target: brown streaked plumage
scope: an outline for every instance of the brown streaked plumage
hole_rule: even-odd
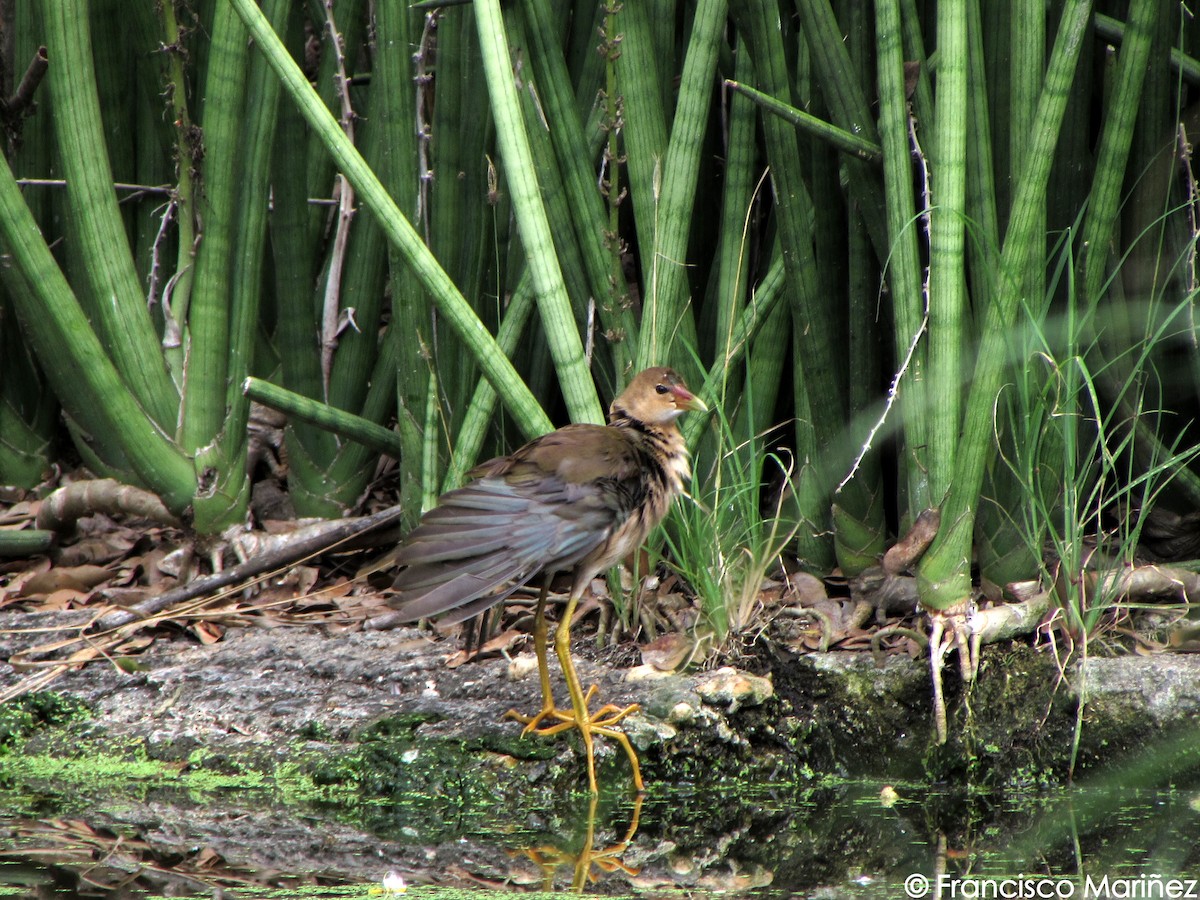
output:
[[[596,792],[592,734],[602,734],[620,741],[632,762],[636,787],[642,789],[637,757],[625,734],[613,726],[637,707],[588,709],[595,687],[584,694],[569,654],[569,623],[578,599],[592,579],[636,550],[664,515],[690,473],[686,448],[675,421],[684,411],[706,409],[671,368],[657,367],[640,372],[610,407],[608,425],[571,424],[536,439],[510,455],[485,462],[471,471],[472,482],[446,494],[402,543],[394,559],[403,568],[396,577],[397,596],[392,601],[408,620],[439,616],[445,623],[465,620],[504,600],[516,589],[542,577],[535,624],[535,639],[543,698],[542,711],[531,717],[511,715],[526,723],[526,731],[547,735],[577,727],[583,735],[591,790]],[[572,572],[572,589],[555,637],[555,647],[573,703],[570,710],[554,705],[546,662],[547,630],[544,615],[546,593],[554,573]]]

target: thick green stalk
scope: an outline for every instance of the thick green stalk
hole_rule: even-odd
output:
[[[435,38],[424,37],[418,51],[423,71],[435,71],[433,86],[421,85],[421,110],[432,117],[428,148],[429,175],[424,194],[423,215],[429,247],[476,312],[489,326],[495,316],[491,301],[504,294],[502,253],[494,222],[500,211],[486,204],[494,129],[486,90],[479,89],[484,79],[474,6],[470,4],[445,10],[438,16]],[[459,364],[466,353],[454,333],[436,333],[431,344],[438,376],[437,396],[441,399],[447,434],[453,442],[464,408],[479,376],[474,366]],[[419,397],[420,420],[424,419],[429,394]]]
[[[425,477],[423,484],[423,494],[420,508],[421,514],[437,505],[438,495],[435,488],[435,476],[439,443],[438,436],[439,402],[439,380],[436,372],[431,372],[427,387],[428,393],[423,426],[422,430],[425,442],[422,463],[422,471]]]
[[[769,96],[737,80],[727,80],[725,84],[736,92],[749,97],[753,102],[772,114],[780,116],[808,134],[827,142],[839,150],[852,154],[868,162],[879,162],[882,156],[882,150],[878,144],[857,134],[838,127],[826,121]]]
[[[615,88],[611,77],[606,92],[607,100],[621,110],[625,171],[636,224],[643,304],[643,323],[652,314],[648,308],[654,301],[653,279],[659,200],[663,172],[662,167],[668,144],[666,116],[662,103],[662,82],[671,78],[660,71],[648,10],[645,3],[617,3],[618,12],[614,17],[619,34],[609,34],[610,38],[619,39],[615,64]],[[657,362],[638,357],[638,368]],[[619,164],[619,155],[608,162],[615,169]],[[639,348],[646,346],[646,340],[639,331]]]
[[[360,443],[377,453],[398,457],[400,452],[399,441],[393,431],[369,420],[313,399],[296,394],[278,386],[251,376],[242,383],[242,390],[248,398],[285,413],[294,420],[299,420]]]
[[[915,84],[912,91],[911,99],[914,117],[918,123],[933,123],[935,119],[933,96],[930,75],[930,60],[925,50],[922,19],[915,0],[900,0],[900,25],[903,38],[904,58],[915,65]]]
[[[431,129],[429,144],[431,177],[423,216],[430,246],[440,263],[468,297],[478,299],[465,281],[469,276],[470,258],[477,249],[472,233],[477,228],[471,221],[474,210],[468,202],[468,193],[477,194],[484,147],[479,138],[480,113],[485,109],[478,86],[482,76],[473,5],[445,10],[437,20],[435,98],[432,108],[433,120],[424,124]],[[439,388],[443,391],[458,378],[456,373],[448,371]],[[420,51],[427,56],[435,52],[427,43]],[[420,406],[424,416],[425,396]]]
[[[1156,13],[1163,5],[1157,0],[1131,0],[1124,38],[1118,58],[1115,85],[1108,101],[1083,231],[1083,249],[1080,265],[1084,301],[1093,312],[1100,302],[1115,234],[1122,186],[1139,108],[1142,86],[1146,71]]]
[[[933,503],[940,503],[953,478],[961,422],[966,293],[965,285],[964,232],[966,214],[967,94],[968,54],[966,0],[946,0],[938,5],[938,64],[934,161],[930,179],[929,350],[928,356],[929,388],[925,413],[930,418],[928,467]]]
[[[723,190],[721,221],[718,232],[715,297],[716,305],[713,358],[719,360],[727,358],[732,343],[734,323],[739,312],[745,305],[750,278],[748,254],[750,238],[748,232],[751,205],[753,201],[756,121],[755,107],[746,94],[734,93],[729,97],[728,110],[729,123]],[[744,41],[736,53],[735,74],[740,82],[753,77],[753,62]]]
[[[728,371],[735,368],[750,355],[752,345],[757,357],[748,366],[747,378],[760,386],[751,392],[755,408],[752,412],[753,433],[758,434],[773,425],[774,401],[782,380],[783,361],[790,336],[787,322],[781,318],[790,312],[781,303],[786,295],[785,272],[780,252],[775,252],[771,266],[738,318],[725,356],[717,358],[710,367],[699,393],[711,409],[719,402],[727,383]],[[709,419],[708,415],[692,414],[684,418],[681,428],[688,446],[693,446],[700,432]],[[767,342],[779,341],[783,350],[776,350],[777,344],[763,353],[759,342],[765,338]],[[765,329],[771,332],[769,338],[762,334]]]
[[[13,304],[0,290],[0,483],[32,488],[42,481],[53,460],[53,438],[59,430],[60,413],[57,400],[47,385],[34,356],[34,349],[24,340]],[[22,122],[20,143],[11,149],[10,164],[16,175],[38,177],[48,175],[53,155],[50,150],[48,108],[44,96],[39,96],[39,115]],[[14,59],[24,63],[42,55],[43,33],[40,8],[22,3],[15,8],[12,20],[11,50]],[[32,189],[25,192],[24,199],[35,221],[49,221],[47,190]]]
[[[31,354],[21,343],[21,335],[9,300],[0,295],[0,484],[31,488],[41,483],[52,466],[51,445],[56,428],[57,404],[49,391],[44,389],[42,377]]]
[[[1011,24],[1009,98],[1009,142],[1010,180],[1015,184],[1027,162],[1026,149],[1036,107],[1036,99],[1041,91],[1044,65],[1045,29],[1045,3],[1041,0],[1017,0],[1010,12],[1009,20]],[[1033,253],[1025,279],[1026,294],[1036,303],[1045,293],[1045,267],[1044,254]],[[1046,229],[1046,211],[1043,206],[1041,222],[1033,224],[1033,230],[1044,233]]]
[[[230,0],[246,24],[257,46],[282,82],[284,89],[300,109],[316,136],[324,144],[355,188],[364,205],[376,217],[392,245],[399,251],[412,272],[430,292],[448,324],[458,333],[484,373],[497,389],[522,431],[531,437],[553,429],[549,419],[478,318],[433,257],[411,225],[324,106],[299,68],[291,58],[252,0]]]
[[[284,387],[298,394],[314,398],[322,396],[323,389],[313,295],[317,274],[318,245],[309,243],[309,214],[305,176],[307,145],[304,123],[295,107],[288,104],[280,108],[273,165],[273,204],[271,224],[271,242],[274,260],[276,316],[275,340],[280,356],[280,380]],[[330,459],[335,451],[333,438],[327,433],[300,424],[288,430],[289,453],[294,452],[293,443],[304,444],[304,455],[319,459]],[[300,23],[297,17],[292,28],[298,29]]]
[[[835,317],[832,298],[822,298],[819,292],[811,226],[812,202],[801,176],[801,166],[795,131],[789,124],[771,115],[762,120],[776,204],[776,213],[787,283],[786,294],[792,313],[797,391],[808,399],[797,399],[797,409],[804,408],[808,414],[796,417],[797,465],[796,501],[803,524],[797,534],[798,551],[804,564],[820,571],[833,562],[829,539],[829,500],[833,485],[830,473],[842,467],[829,453],[830,433],[840,428],[845,414],[845,371],[835,358]],[[731,7],[739,29],[751,49],[756,74],[763,91],[772,96],[790,98],[788,70],[780,29],[778,4],[772,0],[735,0]]]
[[[124,4],[113,0],[89,0],[88,25],[98,105],[103,114],[106,157],[114,182],[136,183],[134,148],[135,130],[116,123],[131,123],[134,119],[134,109],[137,93],[131,54],[131,35],[128,21],[121,14]],[[134,203],[123,203],[119,208],[127,236],[133,234]]]
[[[762,119],[776,201],[784,264],[788,282],[787,295],[802,327],[802,363],[809,378],[809,395],[821,394],[815,414],[830,410],[832,423],[840,419],[845,391],[843,368],[835,363],[834,330],[830,310],[821,302],[816,277],[816,265],[812,253],[811,198],[801,176],[802,170],[795,132],[788,124],[772,116]],[[790,84],[781,33],[771,24],[778,21],[778,7],[774,0],[736,0],[732,10],[753,54],[755,71],[764,91],[771,96],[786,97],[790,96]]]
[[[228,447],[222,440],[228,419],[228,380],[246,374],[230,370],[231,358],[235,351],[244,365],[252,348],[232,348],[230,296],[235,248],[241,217],[238,194],[244,178],[242,136],[248,56],[245,28],[234,11],[222,3],[215,10],[200,122],[204,137],[203,190],[196,207],[203,227],[196,256],[192,300],[184,333],[187,360],[183,403],[182,442],[185,449],[195,454],[198,471],[210,473],[202,482],[205,490],[195,499],[196,525],[202,531],[216,531],[244,518],[249,492],[247,473],[236,451],[246,447],[239,436],[233,436]],[[253,333],[238,336],[248,341]],[[264,194],[256,202],[266,204]]]
[[[126,458],[147,487],[157,493],[177,516],[190,505],[197,484],[191,463],[148,416],[121,377],[102,346],[34,222],[5,160],[0,159],[0,237],[13,264],[6,272],[5,281],[29,339],[51,385],[68,413],[94,441],[109,443]]]
[[[853,377],[849,383],[850,410],[855,424],[868,421],[876,399],[874,387],[882,382],[881,356],[874,312],[878,302],[878,269],[864,222],[852,212],[848,227],[847,268],[849,320],[848,356]],[[855,473],[836,494],[832,510],[835,552],[839,567],[849,578],[878,563],[885,550],[886,525],[879,450],[873,448],[866,451]],[[868,430],[860,425],[846,430],[860,442]]]
[[[479,380],[452,449],[452,456],[442,486],[443,491],[459,487],[465,479],[466,472],[476,464],[495,407],[496,391],[487,381]],[[497,342],[503,352],[514,354],[536,307],[531,276],[527,271],[520,281],[509,303],[497,334]]]
[[[816,77],[834,122],[844,130],[864,138],[869,144],[876,144],[878,139],[870,106],[857,69],[843,37],[844,31],[836,18],[828,0],[798,0],[797,5]],[[846,173],[845,183],[867,227],[878,256],[883,260],[890,252],[883,195],[878,168],[865,161],[857,154],[843,156],[840,162]]]
[[[922,605],[940,611],[965,600],[970,594],[970,561],[974,516],[986,463],[994,448],[993,410],[1007,364],[1007,342],[1021,301],[1023,277],[1031,258],[1042,245],[1042,235],[1035,232],[1039,209],[1045,202],[1051,164],[1077,62],[1084,42],[1091,10],[1090,0],[1068,0],[1062,15],[1031,135],[1026,166],[1019,182],[1004,245],[994,301],[989,305],[981,335],[981,344],[968,397],[954,480],[942,509],[941,526],[933,544],[922,560],[917,574]]]
[[[880,255],[873,250],[865,218],[859,214],[857,204],[850,204],[847,214],[846,266],[844,276],[847,291],[849,324],[847,346],[850,373],[848,396],[851,426],[847,428],[848,438],[860,447],[861,461],[835,495],[833,509],[835,555],[843,572],[850,576],[877,564],[886,547],[887,525],[885,508],[887,497],[883,485],[880,448],[866,445],[869,430],[867,423],[875,420],[879,385],[886,381],[881,350],[885,341],[878,310],[880,283]],[[872,40],[874,12],[863,4],[843,3],[838,10],[841,24],[847,35],[846,48],[849,62],[842,77],[856,86],[872,82],[875,65]],[[881,172],[876,169],[877,186],[873,188],[875,205],[882,221],[886,222]],[[843,165],[848,177],[856,177]]]
[[[52,62],[47,75],[53,99],[55,125],[80,276],[84,279],[82,297],[102,343],[139,403],[163,429],[174,429],[177,416],[178,396],[166,370],[131,255],[123,218],[113,189],[94,75],[86,0],[64,0],[44,7],[47,49]]]
[[[604,418],[583,352],[582,344],[557,260],[545,210],[539,196],[530,147],[513,78],[512,65],[498,0],[476,0],[474,6],[487,83],[508,185],[538,300],[541,323],[550,348],[568,409],[574,421],[603,423]]]
[[[205,139],[204,180],[205,190],[198,207],[204,224],[197,260],[196,301],[188,320],[189,349],[195,354],[196,316],[208,316],[216,306],[223,310],[215,318],[225,320],[225,376],[197,378],[191,372],[196,355],[188,355],[188,392],[198,389],[222,416],[215,446],[197,453],[197,464],[212,475],[195,504],[196,528],[213,532],[244,519],[251,495],[247,466],[249,401],[239,387],[252,368],[260,306],[270,192],[271,157],[277,120],[279,85],[261,58],[256,56],[247,82],[249,58],[240,21],[227,11],[226,22],[213,27],[214,45],[224,30],[231,45],[214,46],[210,55],[202,113]],[[284,27],[289,0],[267,0],[263,9],[277,27]]]
[[[398,359],[397,342],[386,332],[380,342],[380,352],[370,373],[367,393],[362,402],[359,418],[382,428],[378,423],[388,421],[395,409],[397,363]],[[330,482],[338,486],[344,509],[351,509],[360,500],[377,471],[376,449],[363,443],[355,442],[343,445],[329,469]],[[396,434],[389,429],[391,449],[388,454],[395,458],[401,449]]]
[[[696,346],[696,323],[691,307],[687,273],[688,240],[694,213],[701,152],[707,127],[719,44],[727,16],[727,0],[700,0],[696,5],[670,138],[663,167],[655,230],[655,247],[648,293],[651,298],[642,316],[638,356],[643,362],[673,363],[687,372],[693,363],[683,348]]]
[[[49,554],[55,545],[56,535],[53,531],[38,529],[27,529],[19,531],[6,530],[0,533],[0,558],[9,557],[26,558],[39,555]]]
[[[1179,47],[1171,47],[1169,59],[1173,72],[1181,76],[1191,85],[1200,85],[1200,60],[1183,52]],[[1124,40],[1125,27],[1124,23],[1107,15],[1097,12],[1093,18],[1097,36],[1110,43],[1119,46]]]
[[[165,295],[160,299],[163,318],[163,352],[173,379],[182,391],[184,371],[183,325],[186,321],[190,307],[196,246],[196,161],[201,152],[188,101],[189,92],[183,59],[185,52],[183,39],[172,1],[157,5],[157,12],[162,22],[160,39],[164,47],[171,48],[165,51],[165,75],[163,91],[174,131],[175,181],[173,194],[176,241],[175,275],[169,297]]]
[[[605,245],[606,210],[596,184],[596,176],[588,162],[594,158],[589,149],[579,108],[572,90],[562,53],[553,40],[553,20],[549,0],[523,0],[522,7],[528,21],[531,44],[531,62],[569,203],[573,212],[572,221],[604,332],[613,352],[614,376],[620,380],[633,369],[638,330],[636,321],[625,300],[629,290],[619,266],[613,271],[609,264],[611,259]]]
[[[337,338],[328,393],[328,403],[351,412],[360,411],[369,386],[371,372],[379,353],[379,333],[387,269],[387,243],[375,220],[369,216],[356,215],[351,225],[338,296],[341,313],[353,310],[355,325],[345,328]],[[367,101],[365,121],[358,128],[366,160],[375,170],[379,170],[392,131],[378,126],[378,110],[388,99],[373,87]]]
[[[969,105],[968,160],[968,214],[970,225],[968,251],[974,308],[983,310],[991,303],[1000,250],[997,201],[984,54],[984,29],[978,0],[969,0],[967,8],[970,63],[968,74]],[[1029,535],[1016,512],[1032,500],[1004,461],[993,458],[987,466],[976,520],[975,551],[982,577],[992,584],[1002,586],[1039,570],[1035,550],[1040,544],[1036,535]],[[1014,444],[1018,438],[1011,423],[998,418],[996,425],[1003,456],[1009,460],[1019,457]],[[1028,269],[1032,284],[1034,273],[1044,271],[1045,259],[1034,251]],[[1043,63],[1041,54],[1037,55],[1037,84],[1040,91]],[[1035,308],[1045,291],[1029,296]],[[1036,109],[1036,93],[1029,101],[1030,113]],[[1034,223],[1033,232],[1045,231],[1043,223]],[[1045,484],[1035,483],[1032,490],[1042,490]],[[1046,503],[1048,498],[1038,497],[1035,502]],[[1027,136],[1030,124],[1023,125]]]
[[[279,84],[261,57],[255,56],[249,63],[245,110],[240,127],[238,149],[243,150],[242,178],[238,188],[235,245],[232,249],[229,384],[225,403],[229,422],[224,439],[232,442],[230,458],[240,458],[245,448],[233,449],[244,442],[249,403],[238,385],[252,371],[254,343],[259,322],[266,256],[273,149],[278,121]],[[286,29],[291,0],[265,0],[263,10],[276,29]]]
[[[988,91],[984,61],[983,29],[979,0],[967,0],[968,24],[967,29],[970,59],[968,70],[967,197],[968,247],[973,307],[984,310],[990,301],[1001,244]],[[1038,258],[1030,266],[1030,272],[1044,270],[1044,259]],[[1030,109],[1036,108],[1036,96],[1030,99]],[[1038,66],[1040,90],[1042,66],[1040,60]],[[1030,297],[1039,298],[1044,295],[1044,290]]]
[[[376,6],[376,35],[372,90],[382,91],[384,102],[378,106],[378,120],[372,125],[388,132],[377,168],[381,181],[402,210],[415,218],[420,184],[416,128],[413,121],[417,91],[414,78],[411,48],[419,42],[422,15],[399,4],[383,3]],[[414,526],[421,512],[422,487],[425,476],[422,460],[424,437],[421,415],[428,392],[430,369],[427,353],[432,345],[432,306],[425,291],[408,276],[398,254],[390,254],[392,321],[385,338],[394,348],[398,435],[400,444],[398,501],[402,509],[406,527]]]
[[[676,10],[676,0],[644,0],[643,5],[646,11],[653,43],[652,51],[659,77],[652,82],[659,94],[658,106],[663,112],[664,125],[669,133],[671,129],[676,85],[673,77],[679,71],[676,65],[676,46],[678,32]],[[689,12],[696,4],[688,3]]]
[[[589,112],[599,101],[598,92],[604,78],[603,74],[604,60],[602,54],[597,52],[598,36],[603,25],[605,14],[605,3],[601,0],[585,0],[577,3],[558,5],[559,12],[570,14],[570,28],[564,39],[564,54],[568,72],[567,82],[577,93],[581,117],[586,118]]]
[[[879,94],[879,130],[883,153],[884,181],[890,252],[884,259],[887,280],[891,290],[893,313],[893,358],[903,361],[925,326],[925,309],[918,243],[920,225],[913,193],[913,170],[901,31],[899,0],[877,0],[874,7]],[[910,521],[933,503],[928,480],[928,422],[925,415],[927,384],[926,345],[923,340],[913,353],[909,368],[900,383],[898,407],[903,425],[901,476],[904,480],[907,506],[901,514]]]
[[[594,319],[589,323],[589,302],[596,297],[573,222],[584,213],[569,202],[565,184],[548,126],[551,117],[541,79],[529,71],[528,66],[522,73],[526,89],[520,92],[519,98],[538,186],[538,193],[544,208],[558,263],[571,304],[578,331],[590,342],[595,332],[588,333],[589,324],[595,327]],[[530,39],[525,26],[525,17],[520,7],[507,10],[506,28],[514,46],[530,47]],[[523,279],[529,270],[526,265],[509,272]],[[594,372],[597,365],[594,345],[588,362]],[[607,360],[607,345],[600,348],[601,359]],[[603,247],[596,245],[603,266]]]

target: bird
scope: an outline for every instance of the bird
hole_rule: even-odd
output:
[[[639,706],[589,708],[598,688],[583,690],[570,653],[570,624],[578,601],[592,579],[635,552],[665,515],[691,475],[689,456],[676,420],[686,411],[708,411],[671,367],[650,367],[638,373],[610,405],[607,425],[572,423],[532,440],[511,454],[486,461],[469,471],[467,484],[445,493],[401,542],[392,559],[399,568],[389,602],[404,622],[435,618],[445,625],[465,621],[499,604],[524,585],[542,579],[533,623],[542,699],[542,709],[530,717],[511,710],[507,715],[525,724],[524,734],[551,736],[576,728],[582,736],[591,793],[597,793],[592,736],[602,735],[620,742],[630,761],[636,790],[644,791],[637,754],[618,724]],[[555,704],[547,662],[548,628],[545,615],[547,595],[554,575],[571,573],[571,591],[555,632],[554,647],[570,697],[570,709]]]

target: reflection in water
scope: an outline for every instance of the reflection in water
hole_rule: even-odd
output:
[[[595,847],[596,814],[599,796],[595,794],[590,795],[581,841],[572,841],[566,846],[560,843],[524,848],[513,853],[528,857],[543,873],[543,889],[551,890],[555,887],[554,878],[559,869],[568,866],[572,869],[571,889],[580,892],[586,885],[597,881],[598,873],[592,871],[594,867],[605,873],[619,872],[632,876],[638,875],[639,870],[625,864],[621,857],[629,847],[638,829],[644,797],[640,792],[634,801],[629,827],[620,841],[604,847]]]
[[[726,891],[726,896],[828,895],[840,898],[903,900],[908,877],[928,878],[934,898],[939,881],[1023,876],[1073,880],[1150,875],[1200,877],[1200,802],[1180,777],[1168,788],[1139,787],[1132,777],[1117,784],[1002,795],[903,783],[888,791],[879,783],[847,782],[746,787],[734,784],[688,789],[656,787],[645,800],[579,794],[559,799],[553,809],[497,807],[451,822],[455,797],[423,798],[420,806],[398,802],[372,804],[366,817],[362,808],[272,805],[268,797],[177,797],[73,807],[66,797],[56,819],[0,817],[0,895],[7,883],[35,896],[124,898],[154,894],[264,897],[266,889],[307,884],[308,897],[339,896],[338,884],[377,890],[392,869],[412,887],[403,897],[420,896],[432,885],[638,893]]]

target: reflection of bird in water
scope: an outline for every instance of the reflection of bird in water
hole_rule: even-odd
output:
[[[552,845],[523,849],[513,853],[526,856],[541,869],[544,891],[554,890],[553,876],[558,869],[567,865],[572,866],[572,889],[579,892],[589,883],[595,883],[598,879],[598,873],[592,871],[594,867],[604,873],[622,872],[632,876],[638,875],[640,870],[627,865],[622,861],[621,856],[628,848],[638,828],[644,795],[638,794],[635,798],[629,826],[621,841],[600,849],[593,849],[596,821],[598,795],[593,793],[590,799],[585,826],[585,832],[578,852],[574,853],[567,849]]]
[[[637,706],[620,708],[610,704],[589,712],[596,686],[584,693],[570,655],[570,622],[580,596],[592,579],[636,550],[662,517],[690,474],[687,452],[675,420],[686,410],[706,410],[673,370],[657,366],[639,373],[610,406],[609,425],[572,424],[536,439],[512,454],[485,462],[471,472],[472,482],[443,496],[399,546],[394,560],[402,567],[395,581],[399,594],[392,602],[408,622],[439,615],[447,623],[461,622],[498,604],[518,588],[542,576],[534,629],[543,703],[535,716],[511,715],[526,724],[525,732],[549,736],[577,727],[584,741],[591,792],[597,792],[592,741],[596,733],[620,741],[632,764],[635,787],[643,789],[637,757],[627,736],[615,726]],[[572,703],[568,710],[554,703],[547,665],[546,595],[554,573],[572,572],[572,590],[555,635],[555,648]]]

